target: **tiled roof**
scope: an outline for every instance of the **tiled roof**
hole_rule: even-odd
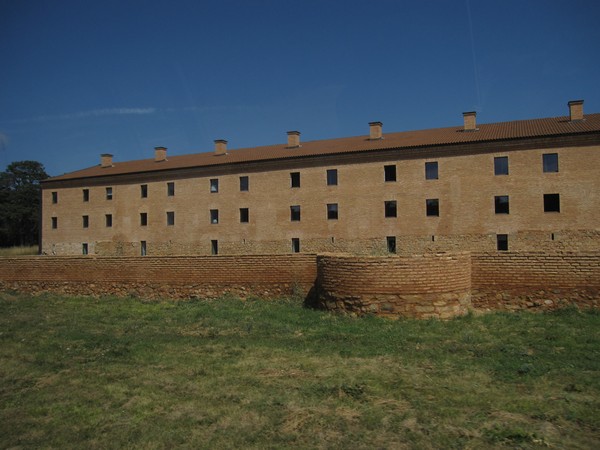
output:
[[[465,132],[463,126],[391,133],[384,133],[384,138],[380,140],[369,140],[367,136],[360,136],[325,140],[301,142],[301,146],[297,148],[287,148],[287,143],[267,146],[229,150],[226,155],[216,156],[213,151],[186,155],[170,156],[165,161],[155,162],[155,158],[121,162],[114,162],[114,166],[103,168],[99,165],[47,179],[47,181],[55,181],[156,171],[174,169],[178,169],[290,158],[392,149],[415,148],[442,145],[462,144],[466,143],[587,133],[600,131],[600,113],[585,115],[585,120],[571,122],[568,117],[547,118],[478,125],[478,130]]]

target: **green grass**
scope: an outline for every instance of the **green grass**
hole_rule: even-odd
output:
[[[12,256],[36,255],[37,255],[39,251],[37,244],[33,246],[27,246],[5,247],[0,247],[0,257],[5,256],[11,257]]]
[[[371,317],[357,319],[306,309],[291,300],[267,301],[227,298],[215,301],[147,302],[140,299],[37,297],[0,293],[0,448],[346,448],[596,448],[600,447],[600,313],[570,310],[541,314],[496,314],[469,316],[448,322],[403,320],[391,321]]]

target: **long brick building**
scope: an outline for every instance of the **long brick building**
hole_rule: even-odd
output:
[[[381,122],[370,122],[368,135],[328,140],[302,142],[298,131],[288,131],[285,144],[230,150],[225,140],[217,140],[212,152],[169,157],[166,147],[155,147],[154,158],[116,163],[111,154],[103,154],[99,165],[46,180],[42,186],[42,253],[61,255],[169,255],[262,254],[302,252],[347,252],[370,255],[458,250],[485,251],[523,250],[600,250],[600,114],[584,114],[582,101],[571,101],[568,116],[478,125],[475,112],[464,113],[463,126],[385,134]]]

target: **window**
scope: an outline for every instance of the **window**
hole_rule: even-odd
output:
[[[141,256],[146,256],[147,254],[147,245],[146,241],[141,241],[140,244],[140,252]]]
[[[140,225],[143,226],[147,226],[147,213],[143,212],[144,213],[140,213]]]
[[[240,191],[249,191],[249,177],[247,176],[241,176],[240,179]]]
[[[290,217],[291,221],[300,221],[301,215],[300,207],[299,205],[295,205],[290,207]]]
[[[500,157],[495,157],[494,160],[494,174],[497,175],[508,175],[509,173],[508,162],[508,158],[507,156],[504,156]]]
[[[167,195],[170,196],[174,196],[175,194],[175,183],[173,182],[168,182],[167,185]]]
[[[386,182],[395,182],[396,180],[396,165],[387,165],[385,166],[384,167],[384,178]]]
[[[52,191],[52,203],[55,204],[58,202],[58,192],[54,191],[53,193]]]
[[[495,214],[509,214],[509,197],[507,196],[495,196],[494,200],[495,202]]]
[[[427,199],[426,202],[426,215],[429,216],[439,216],[439,199]]]
[[[396,253],[396,237],[394,236],[388,236],[387,238],[386,236],[387,249],[388,253]]]
[[[166,213],[167,221],[167,226],[174,226],[175,224],[175,212],[171,211],[170,211]]]
[[[218,240],[211,240],[211,254],[214,255],[218,255]]]
[[[425,165],[425,177],[427,180],[438,179],[438,162],[426,162]]]
[[[508,251],[508,235],[506,234],[497,234],[497,250],[500,251]]]
[[[88,202],[89,200],[89,189],[84,189],[82,190],[83,198],[83,202]]]
[[[338,218],[338,204],[336,203],[334,204],[327,204],[327,216],[328,220],[337,220]]]
[[[210,223],[213,224],[218,224],[219,222],[219,211],[216,209],[211,209],[210,212]]]
[[[560,195],[558,194],[544,194],[544,212],[560,212]]]
[[[551,153],[549,154],[544,154],[542,155],[543,159],[543,172],[547,173],[552,172],[559,172],[558,159],[558,154],[556,153]]]
[[[292,252],[295,253],[299,253],[300,251],[300,239],[298,238],[292,238],[291,241]]]
[[[112,214],[106,214],[105,217],[105,221],[106,227],[112,227]]]
[[[328,169],[327,172],[327,185],[329,186],[333,186],[338,184],[338,173],[337,169]]]
[[[106,200],[112,200],[113,196],[113,191],[112,187],[107,187],[106,190]]]
[[[395,201],[386,201],[384,202],[385,210],[385,217],[397,217],[397,202]]]
[[[148,185],[144,184],[142,185],[140,185],[141,198],[147,198],[148,196]]]
[[[89,217],[88,215],[84,215],[83,217],[82,215],[82,224],[83,228],[88,228],[89,226]]]
[[[291,174],[290,172],[291,187],[294,188],[299,188],[300,186],[300,173],[298,172],[292,172]]]
[[[82,253],[83,255],[87,255],[88,253],[88,244],[86,243],[82,243]]]
[[[58,220],[57,217],[52,217],[51,220],[51,225],[52,229],[57,229]]]
[[[217,179],[210,179],[210,192],[213,193],[217,193],[219,190],[219,180]]]
[[[247,208],[240,208],[240,223],[248,223],[249,221],[249,209]]]

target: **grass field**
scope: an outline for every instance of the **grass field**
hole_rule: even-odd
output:
[[[0,257],[5,256],[15,256],[34,255],[38,255],[39,249],[37,245],[33,246],[29,246],[7,247],[0,247]]]
[[[137,299],[32,297],[0,293],[0,448],[347,448],[600,448],[600,313],[571,310],[541,314],[496,314],[469,316],[448,322],[403,320],[393,321],[371,318],[355,319],[302,308],[297,302],[224,299],[216,301],[148,302]]]

